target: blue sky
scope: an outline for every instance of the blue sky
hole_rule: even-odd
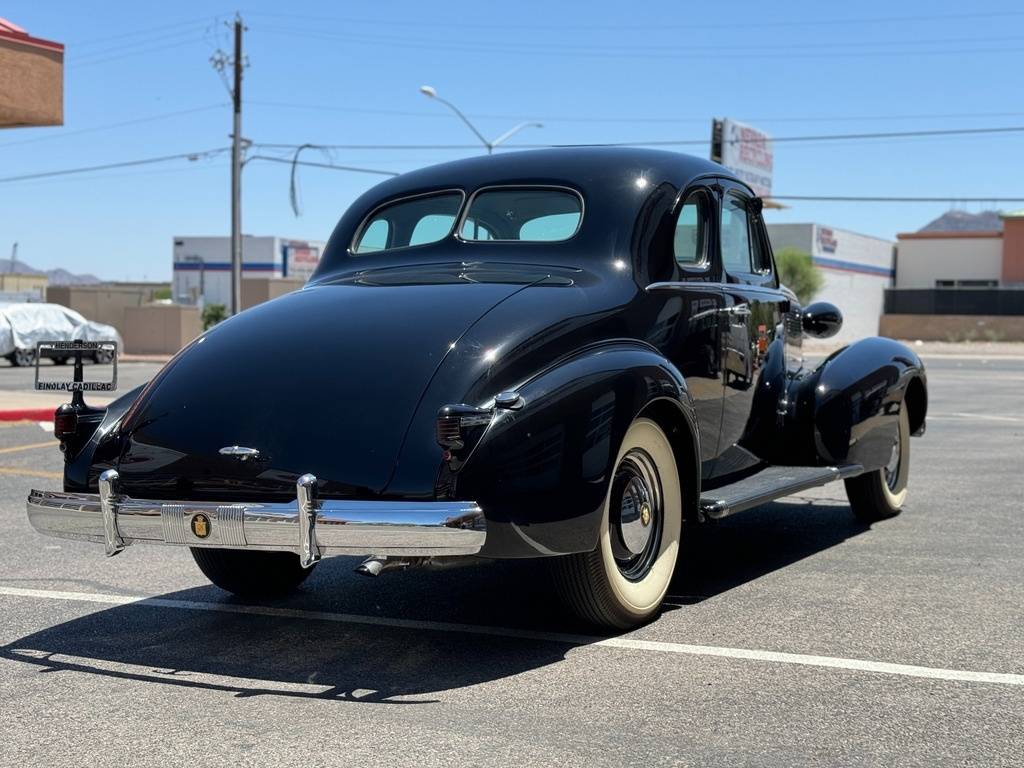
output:
[[[426,4],[382,1],[254,3],[239,7],[247,25],[244,135],[256,142],[295,144],[469,144],[474,137],[452,114],[417,91],[426,83],[470,114],[486,136],[495,137],[522,120],[542,120],[507,144],[705,139],[714,115],[751,122],[776,136],[1024,125],[1024,10],[1017,2],[780,2],[546,2]],[[208,62],[215,49],[230,47],[226,22],[236,9],[203,2],[152,3],[15,0],[5,3],[2,14],[34,35],[67,43],[64,127],[0,131],[0,177],[226,147],[231,125],[227,90]],[[173,235],[229,233],[229,156],[215,158],[0,185],[0,257],[18,240],[19,258],[39,268],[62,267],[111,279],[170,279]],[[774,189],[777,194],[952,196],[1024,196],[1024,134],[776,144]],[[347,204],[381,177],[309,168],[301,170],[302,216],[294,217],[288,199],[288,166],[255,162],[244,170],[244,232],[324,240]],[[880,236],[916,229],[948,208],[948,204],[802,203],[768,215],[769,222],[812,221]],[[310,159],[398,172],[475,153],[471,150],[336,150]],[[706,156],[706,144],[680,149]]]

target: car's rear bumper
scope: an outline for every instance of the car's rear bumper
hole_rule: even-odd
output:
[[[111,470],[101,475],[99,495],[32,490],[27,501],[28,518],[37,531],[52,536],[104,543],[109,556],[136,542],[187,546],[295,552],[306,567],[329,555],[385,555],[426,556],[471,555],[480,552],[485,540],[484,515],[475,502],[318,500],[315,493],[316,478],[307,474],[298,479],[295,501],[274,503],[250,502],[234,503],[132,499],[117,492],[118,473]]]

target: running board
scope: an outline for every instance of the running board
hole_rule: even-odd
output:
[[[700,498],[700,512],[707,518],[717,519],[814,487],[821,486],[833,481],[861,474],[864,469],[859,463],[827,467],[781,466],[769,467],[749,477],[707,492]]]

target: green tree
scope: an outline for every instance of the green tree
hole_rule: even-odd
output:
[[[797,296],[803,305],[807,305],[821,289],[823,282],[823,277],[820,271],[813,265],[811,255],[794,247],[785,247],[775,253],[775,259],[781,283],[791,289]]]
[[[222,304],[210,304],[205,306],[202,312],[202,318],[204,330],[208,329],[213,326],[222,321],[226,318],[226,307]]]

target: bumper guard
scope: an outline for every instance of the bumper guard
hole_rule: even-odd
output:
[[[485,519],[476,502],[317,500],[315,475],[304,474],[296,482],[296,501],[277,503],[232,503],[132,499],[119,493],[117,470],[106,470],[99,478],[99,494],[70,493],[32,490],[27,501],[28,519],[38,532],[52,536],[105,543],[107,556],[113,556],[134,542],[185,546],[295,552],[305,568],[330,555],[446,556],[478,554],[485,542]]]

